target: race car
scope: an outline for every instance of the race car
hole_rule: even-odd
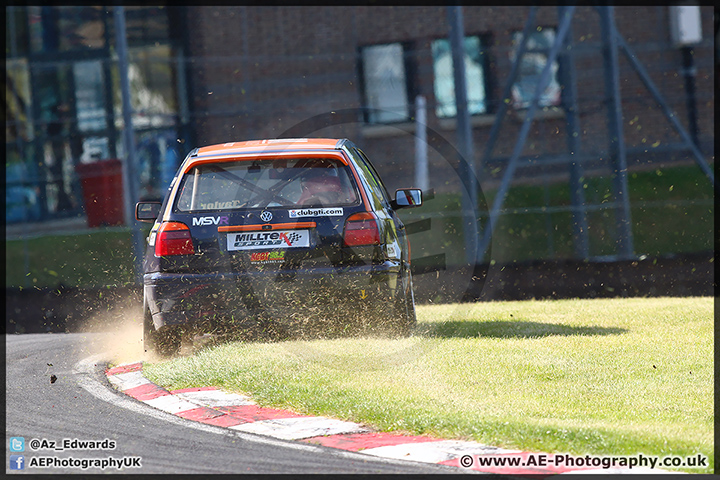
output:
[[[341,335],[354,333],[408,335],[416,321],[409,245],[398,210],[422,205],[422,190],[411,188],[397,190],[391,199],[377,172],[365,154],[348,139],[302,138],[233,142],[197,148],[188,154],[170,185],[163,202],[141,202],[136,205],[136,220],[154,223],[147,240],[143,280],[144,340],[146,348],[166,356],[178,352],[183,338],[220,332],[260,330],[291,335]]]

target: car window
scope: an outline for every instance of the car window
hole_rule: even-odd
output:
[[[356,148],[350,148],[349,151],[356,161],[359,168],[359,173],[363,179],[364,183],[370,188],[373,203],[376,210],[382,209],[384,205],[389,205],[389,198],[385,187],[376,171],[363,152]]]
[[[327,206],[340,206],[357,204],[359,198],[356,187],[348,168],[339,161],[325,158],[303,158],[299,159],[282,159],[255,161],[222,162],[199,165],[183,176],[175,209],[182,212],[250,208],[263,208],[318,205]]]

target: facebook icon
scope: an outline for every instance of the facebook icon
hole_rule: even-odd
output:
[[[24,456],[22,455],[10,455],[10,469],[13,470],[23,470],[24,468]]]

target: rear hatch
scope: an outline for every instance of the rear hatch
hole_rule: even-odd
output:
[[[316,157],[206,161],[190,169],[181,180],[173,207],[172,219],[188,226],[195,250],[194,258],[185,265],[194,271],[258,275],[284,271],[288,276],[300,269],[340,267],[348,256],[343,253],[343,235],[346,221],[349,216],[365,210],[351,169],[338,158]]]
[[[342,239],[344,223],[348,213],[348,207],[302,209],[319,215],[295,218],[290,216],[297,213],[297,209],[250,211],[243,222],[232,225],[218,227],[217,241],[220,252],[228,257],[234,273],[249,272],[295,271],[300,267],[311,268],[339,266],[342,262]]]

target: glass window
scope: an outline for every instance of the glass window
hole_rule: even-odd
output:
[[[367,123],[387,123],[407,120],[409,116],[408,97],[403,47],[400,43],[369,46],[362,48],[361,55],[364,89],[365,105],[370,108],[380,110],[380,112],[371,112],[366,116]]]
[[[434,81],[434,91],[436,102],[435,113],[438,118],[456,117],[457,112],[455,98],[455,89],[451,46],[448,39],[439,39],[432,42],[432,46]],[[471,115],[486,113],[485,64],[480,36],[469,36],[464,39],[465,74],[467,90],[468,110]]]
[[[225,162],[198,166],[183,177],[177,204],[178,211],[202,211],[247,208],[342,206],[356,204],[359,198],[348,168],[335,160],[320,158],[302,158],[253,161]]]
[[[168,45],[158,45],[149,47],[129,49],[129,62],[128,73],[130,85],[133,115],[132,119],[134,128],[139,129],[145,128],[174,126],[177,118],[177,107],[174,69],[176,65],[172,55],[172,48]],[[122,108],[122,93],[119,88],[114,91],[114,100],[115,122],[117,128],[121,129],[123,125]],[[120,78],[116,64],[112,64],[112,74],[115,85],[120,85]]]
[[[383,200],[387,204],[389,204],[390,200],[387,190],[380,176],[377,171],[361,149],[356,149],[362,161],[361,165],[369,172],[368,178],[371,186]]]
[[[27,7],[11,6],[6,6],[6,57],[10,57],[23,56],[28,54],[29,41],[28,37],[29,33],[28,29],[29,25],[27,15]]]
[[[105,48],[105,8],[97,6],[72,6],[48,6],[38,7],[28,7],[31,39],[31,47],[34,52],[50,52],[92,49]]]
[[[162,199],[179,166],[181,160],[179,150],[177,146],[177,130],[173,128],[166,129],[154,129],[137,133],[135,149],[137,174],[140,181],[140,197],[144,199]]]
[[[31,102],[28,64],[25,59],[16,59],[12,60],[8,59],[6,62],[6,75],[5,79],[6,97],[6,142],[14,141],[18,138],[27,141],[31,140],[33,136],[33,124],[30,120],[31,116]]]
[[[513,107],[520,109],[529,107],[542,71],[546,65],[549,51],[555,40],[555,30],[551,28],[543,28],[532,33],[528,39],[526,51],[521,60],[520,67],[518,73],[518,78],[512,88]],[[555,60],[551,67],[551,78],[549,84],[539,98],[538,106],[543,107],[559,105],[561,97],[561,89],[557,79],[558,69],[558,64]],[[516,32],[513,36],[513,49],[510,53],[510,60],[515,61],[516,52],[522,38],[522,32]]]
[[[69,50],[86,49],[90,48],[95,49],[103,48],[105,45],[105,24],[103,19],[105,8],[97,6],[93,7],[57,7],[59,12],[58,21],[59,24],[60,50],[64,51]]]
[[[114,7],[86,6],[27,6],[29,15],[28,20],[32,52],[45,52],[68,51],[105,48],[107,35],[114,43]],[[161,43],[167,43],[170,35],[168,8],[160,6],[147,7],[143,6],[126,6],[125,12],[127,42],[130,48]],[[106,26],[110,30],[106,36]]]
[[[145,7],[147,6],[125,6],[126,30],[127,40],[129,48],[141,46],[151,45],[159,43],[167,43],[170,36],[169,20],[167,7],[159,6]]]
[[[18,153],[14,162],[23,162],[28,169],[22,177],[35,194],[43,219],[83,212],[80,181],[74,170],[75,164],[123,156],[121,92],[115,50],[109,47],[115,44],[114,19],[115,7],[38,5],[6,7],[6,139]],[[172,51],[173,39],[169,36],[180,32],[170,28],[168,13],[172,8],[162,7],[126,6],[125,13],[129,51],[131,92],[134,124],[138,139],[136,154],[146,163],[142,178],[142,192],[165,188],[184,153],[178,139],[177,57]],[[164,136],[148,142],[145,149],[145,135]],[[19,178],[19,172],[13,169],[12,174]]]
[[[106,129],[105,92],[104,78],[101,60],[94,60],[92,61],[81,61],[73,64],[73,69],[75,89],[75,97],[77,113],[77,126],[82,132]]]
[[[16,144],[6,143],[5,197],[5,221],[9,223],[33,221],[39,220],[41,216],[41,209],[38,196],[39,188],[35,183],[36,171],[36,163],[23,161],[23,156],[31,156],[30,152],[23,153]]]
[[[384,204],[389,204],[389,197],[385,187],[376,171],[363,152],[355,148],[351,148],[347,150],[352,156],[359,168],[357,170],[358,174],[361,178],[363,183],[368,187],[371,196],[370,200],[373,204],[374,210],[381,210]]]
[[[28,6],[28,17],[31,51],[35,52],[39,52],[43,50],[43,35],[42,12],[43,7],[37,6]]]

